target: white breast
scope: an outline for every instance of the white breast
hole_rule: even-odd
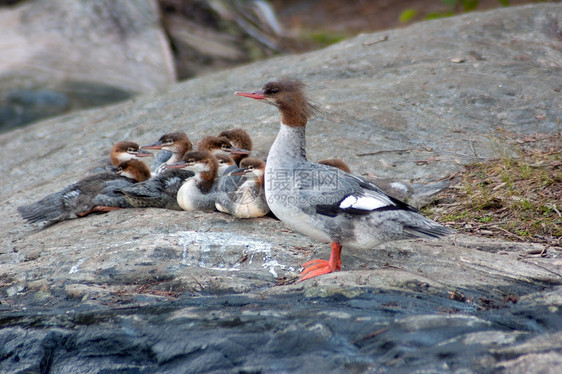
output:
[[[200,192],[195,182],[195,178],[191,178],[180,187],[177,194],[177,199],[178,203],[183,210],[188,211],[193,211],[197,209],[194,204],[194,200]]]

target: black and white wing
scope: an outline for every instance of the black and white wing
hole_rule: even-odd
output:
[[[334,217],[340,214],[364,215],[383,210],[401,210],[415,212],[418,211],[409,205],[389,196],[373,183],[363,178],[345,172],[331,166],[308,163],[302,167],[306,172],[301,179],[297,174],[294,179],[297,186],[299,195],[307,201],[308,205],[314,206],[316,213]]]

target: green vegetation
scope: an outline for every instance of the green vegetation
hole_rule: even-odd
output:
[[[479,0],[442,0],[443,5],[445,9],[441,11],[433,12],[426,14],[422,15],[423,19],[427,20],[448,17],[461,12],[469,12],[477,9],[479,4]],[[417,11],[411,8],[407,8],[400,14],[399,18],[400,22],[404,23],[409,21],[418,15]],[[496,0],[503,6],[509,6],[509,0]]]
[[[305,32],[301,33],[300,38],[303,42],[311,42],[320,47],[328,46],[339,42],[349,37],[350,36],[341,33],[325,30],[323,31],[315,31]]]
[[[468,165],[465,170],[459,177],[460,181],[439,198],[440,203],[426,208],[424,213],[437,220],[461,231],[515,240],[539,242],[558,246],[562,245],[562,134],[538,134],[521,137],[503,133],[492,139],[497,146],[498,158]]]
[[[411,8],[408,8],[403,11],[402,12],[399,17],[399,21],[402,23],[408,22],[409,21],[416,16],[417,13],[416,10],[415,10]]]

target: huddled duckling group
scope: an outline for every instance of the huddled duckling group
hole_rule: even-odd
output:
[[[135,208],[150,207],[191,211],[197,210],[208,211],[219,210],[239,218],[261,217],[269,212],[263,191],[263,180],[265,164],[262,160],[249,157],[253,143],[247,132],[241,128],[221,132],[218,136],[209,136],[200,140],[195,151],[189,137],[183,132],[174,132],[163,135],[155,142],[141,146],[131,141],[122,141],[115,144],[111,150],[109,159],[110,163],[103,171],[87,177],[35,203],[19,207],[20,215],[31,223],[45,221],[50,224],[65,220],[84,216],[94,212],[105,212],[121,208]],[[160,150],[151,166],[152,171],[141,159],[155,155],[147,150]]]

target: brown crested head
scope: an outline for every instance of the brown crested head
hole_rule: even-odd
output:
[[[110,161],[113,166],[117,167],[121,162],[137,158],[155,156],[151,153],[143,150],[142,151],[137,143],[129,141],[122,141],[115,143],[111,150],[110,155]]]
[[[268,82],[263,86],[262,90],[250,93],[236,92],[236,95],[243,96],[265,101],[278,107],[281,114],[281,120],[285,125],[293,127],[305,127],[308,119],[310,119],[317,109],[307,98],[304,92],[304,83],[297,80],[280,80],[282,81]]]
[[[143,162],[139,160],[135,159],[120,162],[117,168],[117,174],[127,177],[134,180],[138,182],[142,182],[147,180],[151,178],[151,173],[149,167]]]
[[[216,157],[219,164],[219,167],[225,165],[229,166],[235,164],[235,162],[233,158],[228,154],[223,152],[218,152],[220,153],[216,153],[215,156]]]
[[[240,168],[249,169],[265,169],[265,163],[263,160],[256,158],[244,158],[240,163]]]
[[[164,149],[175,153],[178,152],[182,154],[193,149],[192,144],[185,132],[173,132],[162,135],[159,140],[153,143],[141,146],[140,148],[147,149]]]
[[[187,152],[192,150],[193,148],[192,144],[187,135],[183,132],[173,132],[163,136],[159,139],[162,143],[162,148],[170,151],[175,153],[179,153],[183,154]]]
[[[253,179],[258,179],[263,183],[264,174],[265,170],[265,163],[263,160],[256,158],[244,158],[240,163],[238,171],[233,171],[230,175],[244,175],[248,178]]]
[[[253,144],[250,135],[244,130],[240,128],[234,128],[236,129],[227,130],[223,131],[218,134],[218,137],[223,137],[229,140],[232,145],[236,147],[248,150],[252,150]]]
[[[232,146],[228,139],[224,137],[208,136],[199,141],[197,145],[197,151],[208,151],[212,153],[219,151],[228,152]]]
[[[187,152],[182,159],[186,167],[190,168],[194,168],[195,164],[199,166],[194,169],[206,171],[216,175],[218,168],[218,162],[215,156],[211,152],[204,150],[199,150],[195,151]]]

